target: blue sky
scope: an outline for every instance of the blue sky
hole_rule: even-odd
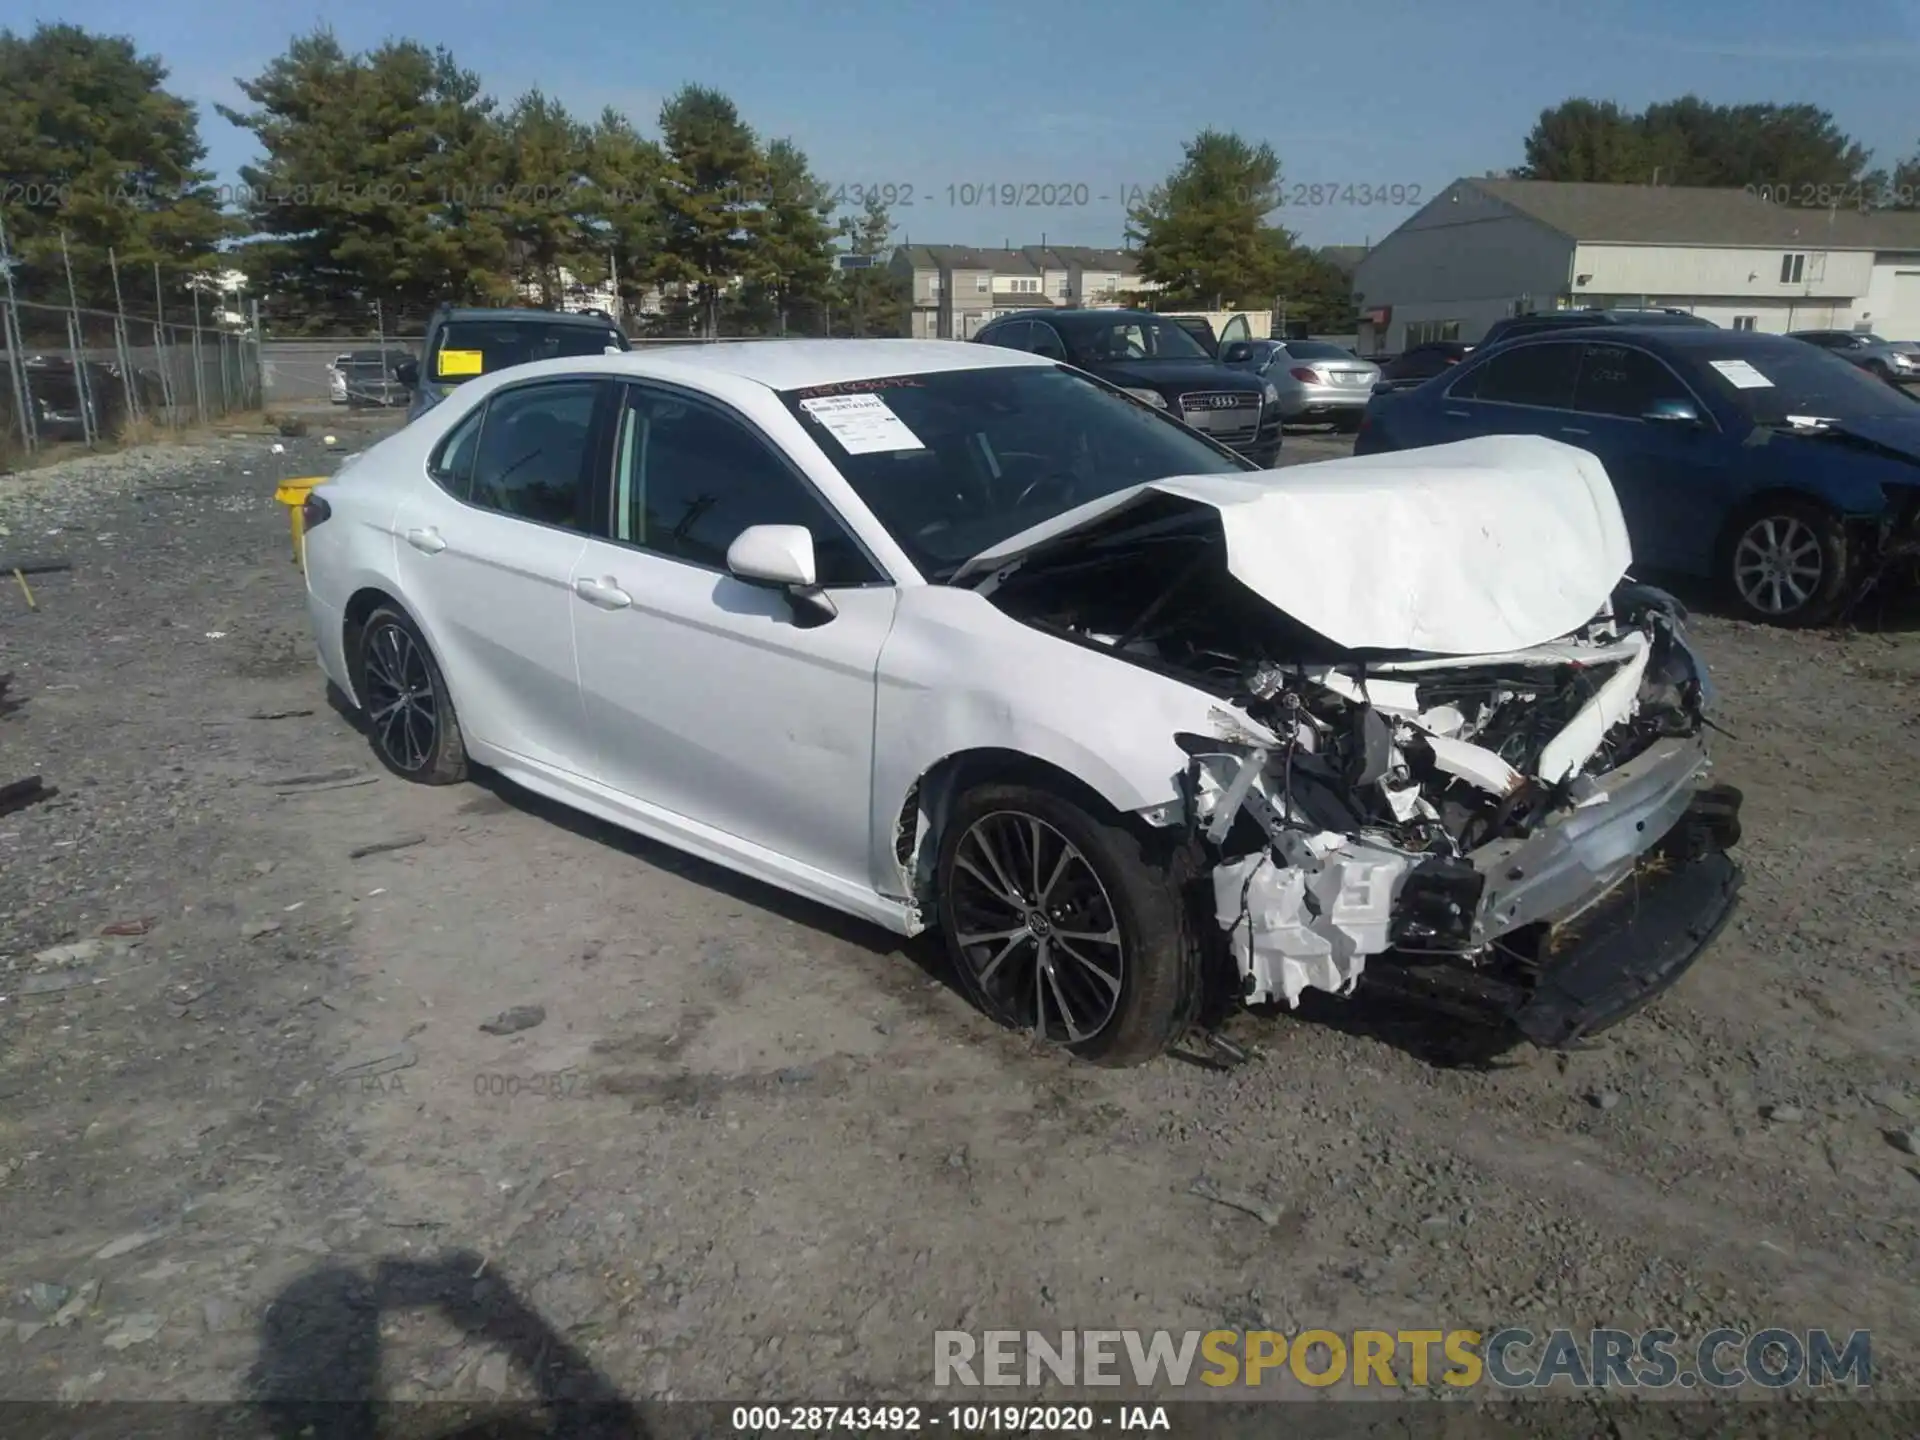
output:
[[[323,10],[225,0],[90,0],[82,24],[131,37],[170,66],[172,88],[201,104],[210,161],[228,182],[252,153],[250,138],[213,113],[212,102],[242,103],[233,77],[257,74],[295,35],[325,21],[351,50],[402,37],[448,46],[502,101],[536,85],[588,117],[613,104],[651,133],[662,98],[690,80],[725,90],[762,135],[793,137],[828,184],[912,187],[913,205],[895,208],[900,240],[973,244],[1119,244],[1124,193],[1163,178],[1192,134],[1209,125],[1272,143],[1290,185],[1399,187],[1400,204],[1340,203],[1287,210],[1283,222],[1314,244],[1376,241],[1452,178],[1520,163],[1522,140],[1541,110],[1577,93],[1639,106],[1692,91],[1714,101],[1813,101],[1889,163],[1920,143],[1914,80],[1920,73],[1920,0],[1860,0],[1825,8],[1797,0],[1626,0],[1613,4],[1496,0],[1446,6],[1385,0],[1330,6],[1223,0],[1187,10],[1162,0],[983,0],[938,8],[860,0],[810,6],[767,0],[590,0],[544,5],[518,0],[457,0],[437,6],[334,0]],[[959,186],[1055,185],[1054,206],[1000,206]],[[0,21],[19,29],[39,19],[74,18],[71,3],[8,0]]]

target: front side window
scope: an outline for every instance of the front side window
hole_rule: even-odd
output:
[[[1454,386],[1452,395],[1481,401],[1560,409],[1570,408],[1581,354],[1581,346],[1567,343],[1543,343],[1499,349]]]
[[[539,523],[586,533],[592,520],[588,477],[593,417],[601,382],[587,380],[539,384],[501,391],[487,402],[477,438],[468,497],[473,505]]]
[[[1018,366],[901,376],[783,392],[780,397],[922,574],[937,580],[950,575],[975,554],[1080,504],[1135,485],[1172,476],[1249,472],[1258,468],[1169,419],[1078,374],[1053,366]]]
[[[823,586],[860,585],[883,579],[857,543],[794,469],[743,423],[713,406],[666,391],[630,385],[620,419],[615,448],[613,524],[615,539],[671,558],[715,570],[725,570],[727,549],[743,530],[759,524],[801,525],[813,536],[817,582]]]
[[[1584,346],[1572,406],[1583,413],[1637,419],[1644,416],[1660,402],[1677,401],[1692,403],[1692,395],[1667,366],[1646,351],[1621,345],[1596,343]]]

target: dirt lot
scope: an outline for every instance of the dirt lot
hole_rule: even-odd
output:
[[[1786,635],[1710,618],[1699,625],[1722,688],[1721,774],[1748,794],[1744,914],[1673,994],[1587,1051],[1560,1058],[1520,1051],[1490,1069],[1447,1065],[1443,1029],[1355,1001],[1233,1026],[1254,1059],[1225,1074],[1169,1062],[1116,1074],[1070,1063],[986,1024],[942,979],[931,947],[911,945],[487,782],[430,791],[378,775],[364,741],[323,702],[274,481],[332,467],[318,439],[100,458],[0,484],[0,551],[70,556],[73,572],[0,587],[0,672],[13,670],[15,710],[0,719],[0,782],[39,771],[62,793],[0,823],[0,1397],[224,1398],[257,1391],[491,1397],[562,1377],[643,1398],[926,1397],[935,1328],[1624,1326],[1871,1329],[1879,1393],[1915,1394],[1920,1286],[1916,938],[1920,925],[1920,635],[1898,625],[1874,633]],[[1275,1223],[1191,1194],[1199,1176],[1272,1207]],[[537,1027],[495,1036],[481,1024],[516,1005],[545,1007]],[[1339,441],[1298,439],[1295,460],[1336,453]]]

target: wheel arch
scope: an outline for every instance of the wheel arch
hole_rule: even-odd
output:
[[[915,778],[895,810],[889,852],[923,918],[930,920],[935,913],[935,872],[938,852],[956,800],[969,791],[987,783],[1026,784],[1050,790],[1086,809],[1091,816],[1125,825],[1144,836],[1163,832],[1170,846],[1173,838],[1121,806],[1086,779],[1054,761],[1027,752],[999,746],[978,746],[943,755]]]
[[[1716,542],[1715,555],[1717,564],[1725,559],[1740,531],[1768,506],[1784,502],[1813,506],[1822,509],[1844,526],[1851,519],[1846,511],[1830,499],[1808,490],[1787,485],[1775,484],[1759,489],[1744,497],[1728,513]]]
[[[412,617],[411,611],[392,593],[376,585],[362,585],[350,595],[342,610],[342,652],[349,696],[357,707],[364,702],[358,692],[358,677],[355,673],[360,636],[370,615],[383,604],[391,605]]]

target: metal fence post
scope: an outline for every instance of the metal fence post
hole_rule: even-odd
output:
[[[265,407],[266,377],[264,350],[264,338],[261,328],[259,301],[254,299],[250,301],[250,333],[252,345],[252,386],[249,409],[259,409]]]
[[[92,449],[97,441],[98,420],[86,371],[83,330],[68,248],[66,231],[60,233],[61,252],[69,296],[69,316],[68,321],[69,349],[84,441]]]
[[[198,422],[203,425],[207,422],[207,411],[205,402],[199,297],[199,289],[189,283],[192,299],[193,327],[191,333],[189,352],[192,358],[195,405]]]
[[[86,381],[86,333],[81,325],[81,299],[73,287],[73,257],[67,254],[67,232],[60,230],[60,262],[67,272],[67,357],[73,361],[73,396],[81,405],[81,436],[90,450],[98,435],[100,417],[94,413],[94,390]]]
[[[114,295],[114,337],[117,362],[121,369],[129,421],[138,420],[141,415],[132,351],[127,329],[115,251],[110,247],[108,252]]]
[[[8,245],[4,221],[0,221],[0,275],[4,276],[6,297],[5,324],[0,329],[0,337],[6,344],[11,385],[25,449],[31,454],[37,450],[37,434],[30,386],[24,369],[24,339],[19,320],[19,310],[13,283],[13,262]]]
[[[156,306],[156,313],[154,329],[157,367],[160,373],[163,402],[167,411],[167,424],[170,429],[178,426],[177,392],[173,382],[172,366],[164,319],[163,294],[159,264],[156,260],[153,265]]]

